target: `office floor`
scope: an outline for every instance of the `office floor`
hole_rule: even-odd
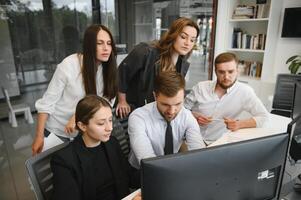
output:
[[[31,156],[31,145],[33,138],[34,134],[35,124],[27,124],[25,121],[23,116],[17,117],[18,124],[18,128],[12,128],[9,123],[7,119],[0,121],[0,200],[30,200],[35,199],[34,194],[30,188],[30,186],[25,169],[25,160]],[[36,117],[34,114],[34,120]]]

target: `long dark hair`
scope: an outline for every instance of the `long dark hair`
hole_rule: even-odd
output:
[[[98,31],[102,30],[106,31],[109,35],[111,40],[112,51],[110,56],[107,62],[102,62],[103,76],[103,81],[104,85],[103,90],[103,96],[110,100],[116,96],[117,92],[117,75],[116,52],[116,47],[111,33],[108,28],[102,25],[96,24],[88,27],[85,32],[84,36],[83,45],[83,53],[82,70],[82,74],[84,86],[86,94],[97,94],[96,85],[96,74],[98,66],[96,64],[96,59],[97,61],[96,55],[97,37]]]
[[[83,124],[88,125],[89,123],[89,121],[99,109],[103,107],[107,107],[111,108],[110,104],[103,98],[95,95],[88,95],[79,101],[76,107],[75,116],[76,127],[81,133],[81,129],[77,126],[78,122],[82,122]]]
[[[158,42],[155,43],[155,47],[159,49],[160,53],[160,58],[158,62],[160,63],[161,69],[161,70],[166,71],[170,71],[170,67],[173,66],[171,58],[172,53],[174,52],[173,45],[177,38],[181,33],[186,26],[190,26],[195,28],[197,32],[197,38],[199,34],[199,28],[197,24],[192,20],[188,18],[182,17],[180,18],[176,19],[171,25],[167,32],[165,32]],[[189,52],[189,54],[185,57],[187,58],[190,56],[191,52]]]

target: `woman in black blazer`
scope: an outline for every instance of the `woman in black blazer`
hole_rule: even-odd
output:
[[[109,200],[119,200],[129,194],[130,177],[128,164],[124,158],[117,139],[111,136],[112,128],[112,111],[108,102],[102,98],[94,95],[89,95],[84,98],[77,104],[75,116],[76,126],[80,133],[72,142],[64,148],[60,150],[52,157],[51,166],[53,172],[54,188],[52,199],[58,200],[62,199],[83,200],[92,200],[96,199]],[[140,195],[135,198],[139,199]]]
[[[132,110],[154,101],[153,90],[154,80],[157,74],[163,71],[176,71],[180,73],[185,77],[190,64],[187,60],[191,54],[199,33],[198,25],[191,19],[185,17],[181,17],[172,22],[172,23],[168,30],[162,36],[160,40],[149,43],[143,42],[137,45],[121,63],[118,68],[118,73],[119,77],[118,81],[119,85],[118,98],[118,103],[116,109],[116,113],[121,117],[127,116]]]

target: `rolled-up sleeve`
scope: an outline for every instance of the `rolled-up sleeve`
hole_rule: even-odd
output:
[[[38,113],[46,113],[51,114],[54,112],[56,103],[58,102],[62,95],[65,87],[68,81],[67,73],[63,70],[64,66],[59,64],[49,84],[47,89],[42,98],[37,100],[35,104],[36,110],[37,108]]]
[[[196,120],[191,113],[188,113],[187,116],[186,125],[187,125],[185,134],[186,142],[189,151],[190,150],[204,148],[206,147],[205,142],[204,144],[203,138],[201,134],[199,126]]]
[[[265,125],[269,120],[269,114],[267,110],[264,106],[260,99],[257,96],[254,91],[255,90],[250,89],[250,90],[248,93],[246,100],[246,102],[244,102],[244,109],[249,112],[252,116],[252,117],[256,122],[256,127],[259,128],[265,126]]]

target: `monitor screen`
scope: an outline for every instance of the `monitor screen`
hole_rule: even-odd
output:
[[[299,21],[300,18],[301,20],[301,7],[297,7],[293,8],[287,8],[285,9],[283,23],[282,32],[281,36],[284,37],[293,37],[291,38],[297,37],[301,37],[301,25]]]
[[[141,187],[143,200],[180,200],[187,199],[191,200],[208,199],[214,200],[227,199],[235,200],[250,199],[254,200],[261,199],[276,199],[278,195],[282,179],[283,171],[285,164],[288,145],[288,134],[286,133],[235,143],[212,147],[188,152],[141,160]]]
[[[294,119],[299,115],[301,114],[301,82],[297,82],[295,85],[294,90],[293,106],[292,113],[292,118]]]

